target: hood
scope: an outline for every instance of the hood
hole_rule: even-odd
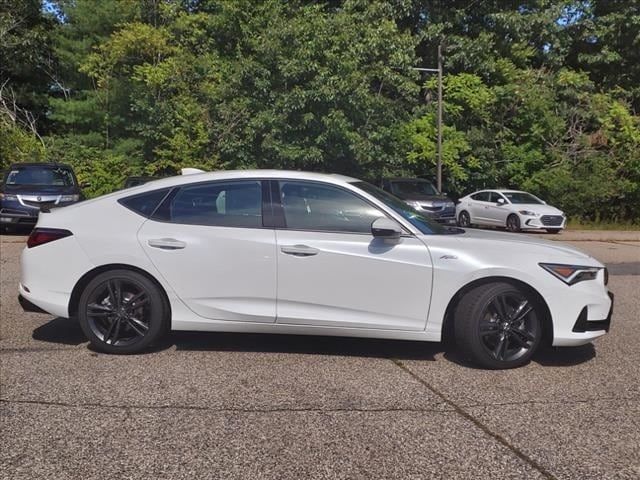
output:
[[[64,195],[77,194],[79,191],[78,186],[67,186],[45,185],[8,185],[6,184],[2,186],[2,190],[4,193],[21,195]]]
[[[457,236],[460,238],[466,238],[486,241],[496,248],[501,248],[506,243],[512,245],[519,245],[523,248],[529,247],[550,249],[554,251],[558,254],[583,259],[588,259],[592,258],[590,255],[572,246],[560,242],[545,240],[522,234],[497,232],[483,230],[469,229],[465,229],[465,233]]]
[[[521,210],[529,210],[541,215],[563,215],[562,211],[550,205],[544,204],[510,204],[514,209]]]

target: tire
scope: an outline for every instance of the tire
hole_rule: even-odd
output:
[[[169,305],[159,287],[153,282],[142,274],[127,270],[111,270],[98,275],[87,284],[80,298],[78,306],[78,318],[81,328],[95,349],[106,353],[121,354],[130,354],[142,352],[162,337],[169,327]]]
[[[510,214],[506,221],[506,227],[508,231],[516,233],[521,231],[521,227],[520,220],[518,216],[514,214]]]
[[[560,233],[561,229],[546,229],[546,231],[550,234],[556,234]]]
[[[519,367],[529,362],[539,345],[543,335],[542,310],[533,297],[512,284],[500,282],[481,285],[472,289],[464,295],[454,312],[454,327],[456,343],[462,355],[474,364],[487,369],[505,369]]]
[[[469,213],[466,211],[461,211],[458,217],[458,226],[466,228],[468,228],[472,226]]]

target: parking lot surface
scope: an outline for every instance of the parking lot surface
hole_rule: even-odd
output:
[[[248,479],[275,478],[414,479],[443,478],[640,479],[640,232],[573,234],[566,232],[551,239],[566,240],[609,265],[611,290],[617,295],[611,332],[592,346],[541,350],[527,367],[506,371],[485,371],[472,368],[439,344],[340,338],[175,332],[152,352],[143,355],[113,356],[92,352],[75,321],[22,312],[16,297],[23,236],[0,236],[0,478],[15,479],[193,478]]]

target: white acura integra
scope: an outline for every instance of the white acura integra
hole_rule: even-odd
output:
[[[51,212],[42,213],[22,255],[20,300],[25,310],[43,310],[57,316],[77,318],[84,333],[98,350],[113,353],[141,352],[170,329],[187,330],[328,335],[431,341],[441,341],[444,332],[451,331],[462,354],[486,368],[510,368],[526,363],[543,340],[558,346],[585,344],[609,331],[613,296],[607,292],[607,270],[597,260],[569,246],[508,234],[467,230],[437,225],[403,202],[368,183],[342,176],[296,172],[255,170],[206,173],[160,180]]]

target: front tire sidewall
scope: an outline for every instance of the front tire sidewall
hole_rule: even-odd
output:
[[[458,219],[458,226],[467,228],[471,227],[470,214],[466,211],[462,211],[459,216]]]
[[[521,231],[521,224],[520,219],[517,215],[513,214],[511,214],[507,219],[506,223],[506,227],[508,231],[516,233]]]
[[[87,284],[80,298],[78,306],[78,319],[81,329],[95,349],[105,353],[122,354],[135,354],[143,351],[159,340],[168,329],[168,310],[162,293],[155,283],[143,275],[129,270],[115,270],[99,274]],[[91,296],[95,289],[99,288],[107,282],[115,279],[119,279],[138,284],[147,294],[149,298],[150,319],[149,330],[139,341],[129,345],[122,346],[107,344],[95,334],[89,324],[89,320],[86,314],[87,305]]]
[[[460,352],[465,359],[480,367],[490,369],[507,369],[519,367],[528,363],[540,344],[543,334],[543,324],[541,316],[541,308],[533,298],[512,284],[500,282],[481,285],[466,293],[455,310],[454,327],[456,342]],[[486,307],[497,296],[511,293],[525,297],[535,308],[529,320],[536,323],[535,328],[537,335],[530,349],[521,356],[511,361],[499,360],[491,355],[483,343],[479,333],[479,324]]]

